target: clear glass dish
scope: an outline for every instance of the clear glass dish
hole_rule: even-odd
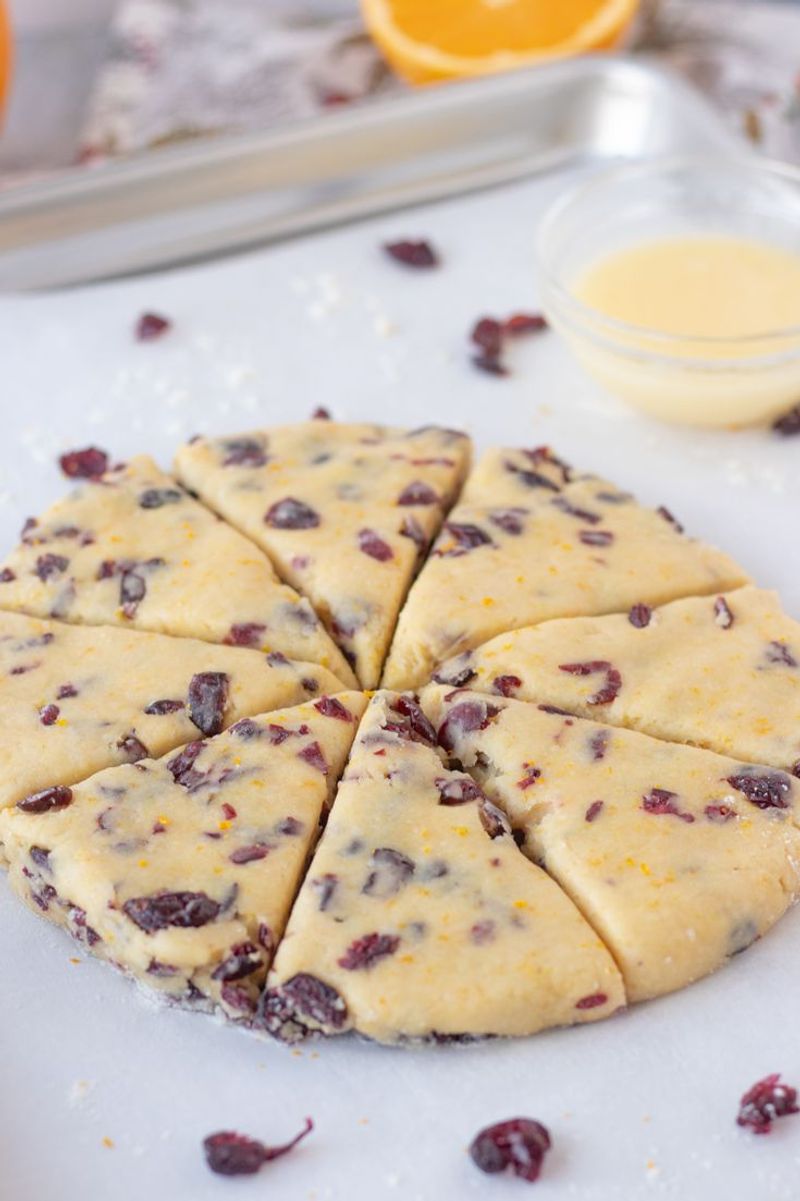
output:
[[[668,334],[610,318],[583,302],[572,290],[573,283],[593,261],[619,250],[653,240],[688,236],[721,235],[763,242],[800,254],[800,169],[750,156],[744,158],[655,160],[612,169],[590,179],[557,200],[544,217],[537,233],[536,254],[544,311],[586,371],[612,393],[660,419],[710,426],[739,426],[771,420],[800,401],[800,294],[796,321],[788,328],[755,330],[748,337],[702,337]]]

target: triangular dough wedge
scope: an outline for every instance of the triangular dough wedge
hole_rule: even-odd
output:
[[[108,624],[282,652],[291,658],[321,663],[350,685],[356,680],[307,602],[278,580],[271,564],[263,552],[186,493],[147,456],[139,456],[96,479],[83,483],[39,518],[27,521],[20,544],[0,569],[0,608],[85,624]]]
[[[317,854],[296,903],[260,1006],[258,1023],[283,1040],[296,1041],[311,1033],[335,1034],[351,1028],[386,1044],[410,1040],[467,1041],[480,1036],[530,1034],[546,1027],[594,1020],[607,1016],[625,1002],[620,977],[608,952],[557,885],[518,852],[506,820],[465,774],[447,771],[432,740],[432,729],[413,699],[381,692],[371,701]]]
[[[110,766],[160,755],[195,738],[218,733],[242,717],[298,704],[315,696],[339,692],[344,685],[320,665],[290,661],[276,651],[270,654],[112,627],[75,626],[0,611],[0,808],[56,783],[70,785]]]
[[[800,626],[783,613],[776,593],[748,587],[719,596],[683,599],[655,609],[637,603],[628,614],[557,620],[504,634],[443,664],[436,672],[437,681],[519,699],[543,702],[595,720],[628,727],[663,739],[697,745],[741,759],[789,770],[800,777]]]
[[[320,816],[341,774],[365,699],[358,692],[344,694],[243,721],[213,739],[193,743],[169,757],[109,769],[74,787],[50,790],[52,795],[0,812],[0,829],[12,887],[28,905],[68,931],[97,955],[180,1003],[219,1008],[231,1018],[248,1024],[308,856],[316,840]]]
[[[683,535],[668,514],[645,509],[612,485],[590,477],[572,479],[569,468],[542,447],[534,451],[492,450],[484,457],[444,527],[402,611],[384,674],[385,687],[413,687],[430,679],[436,664],[504,632],[553,618],[627,611],[635,603],[661,604],[686,595],[715,593],[747,583],[747,576],[727,555]]]
[[[440,743],[474,775],[489,796],[504,809],[528,853],[558,881],[611,950],[622,971],[630,1000],[641,1000],[677,989],[711,972],[769,930],[800,890],[800,833],[797,827],[800,783],[771,768],[755,767],[703,750],[659,741],[638,733],[548,712],[532,704],[430,685],[422,702],[437,731]]]
[[[178,450],[175,469],[185,484],[268,553],[284,579],[308,597],[349,659],[363,687],[376,687],[398,614],[423,553],[438,530],[468,468],[470,443],[464,434],[433,427],[409,432],[372,425],[349,425],[320,420],[219,439],[198,439]]]

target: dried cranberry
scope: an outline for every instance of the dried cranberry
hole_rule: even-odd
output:
[[[139,500],[139,507],[148,510],[157,509],[169,504],[179,503],[183,498],[183,493],[176,488],[150,488],[141,493]]]
[[[588,743],[591,756],[593,761],[601,761],[605,757],[610,739],[610,732],[605,729],[600,729],[591,736]]]
[[[585,821],[590,823],[598,818],[604,807],[604,800],[594,800],[587,808],[585,814]]]
[[[208,736],[216,735],[223,729],[225,708],[228,700],[230,681],[227,673],[217,672],[203,672],[193,675],[188,690],[189,715],[192,721],[202,733]]]
[[[73,698],[78,696],[78,689],[73,683],[66,683],[58,687],[57,696],[57,700]]]
[[[774,640],[769,642],[766,657],[768,662],[783,665],[790,667],[798,667],[798,661],[787,644],[781,641]]]
[[[443,528],[445,534],[453,541],[454,546],[445,550],[439,548],[433,553],[442,557],[455,557],[463,555],[480,546],[487,545],[492,545],[492,540],[486,533],[474,524],[464,523],[446,522]]]
[[[800,433],[800,403],[788,412],[776,420],[773,424],[773,430],[783,436],[792,436]]]
[[[517,690],[522,686],[522,680],[518,677],[514,675],[502,675],[497,677],[493,681],[493,688],[496,693],[507,698],[512,697]]]
[[[764,810],[771,808],[785,809],[789,807],[789,796],[791,792],[791,783],[788,777],[778,773],[770,772],[759,774],[754,772],[737,774],[727,778],[727,782],[735,789],[743,793],[750,802],[758,808]]]
[[[171,329],[172,323],[169,319],[152,312],[145,312],[139,318],[135,327],[135,336],[138,341],[148,341],[155,340],[161,337]]]
[[[224,644],[233,646],[256,647],[260,644],[266,631],[266,626],[258,623],[239,623],[231,626],[229,632],[223,640]]]
[[[647,627],[649,625],[652,615],[652,609],[647,605],[641,602],[633,605],[630,610],[628,617],[630,624],[639,629]]]
[[[15,806],[23,812],[30,814],[41,814],[47,812],[60,810],[70,805],[73,799],[72,789],[62,785],[57,785],[42,790],[17,801]]]
[[[572,675],[583,676],[604,672],[606,677],[605,684],[596,692],[586,698],[586,703],[591,706],[610,704],[615,700],[622,686],[622,679],[620,674],[609,661],[595,660],[586,662],[565,664],[559,665],[559,670]]]
[[[470,333],[470,339],[482,352],[483,356],[492,359],[497,359],[502,351],[503,341],[503,330],[500,322],[495,319],[486,317],[478,320]]]
[[[234,465],[255,468],[263,466],[269,461],[264,444],[255,438],[242,437],[238,438],[225,440],[223,447],[225,455],[222,462],[223,467]]]
[[[496,926],[493,920],[489,919],[473,924],[470,930],[470,939],[476,945],[484,945],[493,941],[496,936]]]
[[[307,504],[294,498],[288,497],[272,504],[264,518],[265,523],[275,528],[282,529],[306,529],[318,527],[320,523],[320,518],[317,512]]]
[[[266,858],[272,848],[268,844],[259,843],[238,848],[230,854],[229,858],[231,862],[237,865],[243,865]]]
[[[219,913],[221,906],[204,892],[164,892],[128,899],[121,908],[131,921],[146,933],[153,933],[170,927],[187,928],[199,928],[215,920]]]
[[[442,777],[435,779],[434,783],[440,794],[439,804],[447,806],[455,806],[477,800],[485,800],[484,794],[478,785],[469,777],[450,776],[446,778]]]
[[[525,774],[517,783],[517,787],[523,791],[535,785],[542,775],[541,769],[529,762],[525,762],[522,764]]]
[[[234,1132],[226,1131],[217,1132],[206,1137],[203,1143],[206,1160],[210,1169],[215,1173],[228,1176],[258,1173],[263,1164],[289,1152],[313,1129],[313,1121],[307,1117],[303,1130],[289,1142],[283,1145],[270,1147],[258,1141]]]
[[[453,751],[460,734],[486,729],[494,717],[500,712],[498,708],[482,700],[460,702],[451,709],[438,731],[438,743],[446,751]]]
[[[390,257],[406,266],[418,269],[425,269],[436,267],[439,263],[439,257],[431,243],[425,240],[401,240],[384,244],[383,249]]]
[[[361,551],[372,558],[380,562],[385,562],[390,560],[394,557],[394,553],[390,545],[373,530],[366,528],[358,531],[358,544]]]
[[[489,521],[505,533],[515,537],[523,533],[524,526],[523,519],[527,514],[527,510],[519,508],[513,508],[504,510],[495,510],[489,514]]]
[[[656,815],[670,815],[675,816],[687,823],[693,823],[695,819],[692,814],[679,809],[676,803],[677,795],[671,791],[659,788],[652,788],[650,793],[642,797],[642,809],[646,812]]]
[[[194,763],[204,748],[204,744],[198,740],[186,745],[179,754],[169,761],[166,766],[173,776],[174,782],[188,788],[202,774],[194,769]]]
[[[486,354],[480,354],[472,356],[471,361],[476,368],[486,373],[501,377],[505,377],[510,374],[509,370],[499,358]]]
[[[350,712],[336,697],[324,696],[314,703],[314,708],[323,716],[347,722],[353,722],[353,716]]]
[[[481,1131],[470,1144],[469,1153],[474,1163],[483,1172],[493,1174],[507,1171],[529,1182],[535,1182],[539,1177],[545,1156],[551,1145],[549,1133],[541,1123],[527,1118],[515,1118],[492,1125]]]
[[[514,313],[503,322],[503,332],[513,337],[523,334],[540,332],[548,328],[548,322],[542,314]]]
[[[405,515],[399,531],[400,535],[411,539],[415,544],[420,555],[423,553],[428,543],[428,538],[421,526],[414,516],[410,515]]]
[[[734,615],[727,602],[723,596],[718,596],[714,603],[714,612],[716,625],[723,629],[730,629],[734,623]]]
[[[284,1042],[293,1043],[301,1041],[319,1029],[336,1032],[345,1025],[348,1013],[346,1003],[335,989],[311,974],[299,973],[280,986],[265,990],[259,1003],[258,1024],[268,1033]]]
[[[602,519],[601,515],[585,509],[574,506],[566,497],[560,496],[553,499],[551,503],[556,508],[568,515],[585,522],[592,526],[599,524]]]
[[[50,872],[51,868],[49,862],[50,850],[34,845],[29,848],[29,855],[32,861],[42,870]]]
[[[757,1134],[768,1134],[775,1119],[800,1112],[797,1105],[797,1090],[788,1085],[779,1083],[780,1073],[774,1073],[755,1083],[742,1097],[736,1121],[739,1126],[748,1128]]]
[[[150,715],[165,715],[173,713],[183,709],[186,705],[182,700],[176,699],[163,699],[150,703],[144,710],[145,714]]]
[[[320,420],[329,421],[333,419],[331,413],[325,406],[318,406],[311,414],[311,420]]]
[[[244,942],[231,947],[231,954],[216,967],[212,973],[212,979],[224,982],[233,982],[251,975],[263,966],[263,959],[257,947],[252,942]]]
[[[704,813],[709,820],[718,824],[723,824],[733,819],[737,816],[736,811],[733,807],[725,804],[710,804],[705,806]]]
[[[48,552],[37,557],[34,573],[42,582],[45,582],[55,575],[61,574],[66,570],[69,565],[69,559],[64,556]]]
[[[576,1002],[575,1008],[579,1010],[589,1010],[606,1004],[609,998],[605,993],[599,992],[585,996]]]
[[[660,516],[675,529],[677,533],[684,533],[684,526],[676,519],[669,509],[664,506],[659,506],[656,511],[659,516]]]
[[[0,572],[0,582],[6,583],[15,581],[17,577],[14,571],[8,567],[4,567]]]
[[[314,741],[298,752],[298,757],[310,766],[322,773],[323,775],[327,775],[329,767],[321,747],[318,741]]]
[[[560,486],[552,481],[548,476],[537,470],[520,467],[511,460],[506,460],[503,465],[507,471],[517,477],[527,488],[536,489],[543,489],[554,492],[560,492]],[[528,456],[535,463],[541,463],[544,457],[550,461],[548,456],[531,457],[537,453],[523,450],[522,453]]]
[[[132,733],[128,733],[119,738],[116,744],[117,747],[129,762],[136,762],[149,756],[149,750],[141,740]]]
[[[293,837],[298,835],[304,830],[304,823],[295,817],[290,815],[282,819],[275,827],[277,833],[286,836]]]
[[[337,960],[338,965],[347,971],[360,970],[368,970],[383,959],[395,953],[400,945],[400,940],[398,936],[373,932],[351,942],[344,955]]]
[[[383,899],[395,895],[407,884],[415,870],[415,864],[408,856],[392,848],[378,848],[373,852],[370,862],[371,869],[362,890],[363,894]]]
[[[43,726],[50,726],[54,725],[58,718],[60,713],[60,708],[55,704],[51,703],[42,707],[39,712],[40,721]]]
[[[383,725],[383,729],[397,734],[404,739],[430,746],[436,746],[436,733],[431,723],[417,702],[408,696],[401,695],[388,705],[389,710],[400,718],[400,722],[391,720]]]
[[[477,672],[469,666],[455,668],[443,668],[436,671],[432,677],[433,681],[440,684],[444,684],[457,689],[463,687],[476,677]]]
[[[66,452],[60,456],[59,463],[62,473],[69,478],[96,479],[102,476],[108,468],[109,462],[109,456],[104,450],[91,446],[83,449]]]
[[[580,530],[578,535],[579,539],[583,544],[594,547],[605,547],[611,545],[614,540],[614,535],[611,531],[603,530],[593,530]]]
[[[318,895],[318,908],[320,912],[326,911],[337,890],[339,881],[337,876],[332,873],[326,873],[309,881],[311,889]]]
[[[440,497],[430,486],[422,481],[414,481],[405,487],[396,501],[399,506],[428,506],[440,503]]]
[[[143,577],[134,571],[130,570],[122,573],[120,581],[120,604],[124,615],[130,619],[135,615],[138,606],[146,594],[146,583]]]
[[[485,831],[491,839],[512,834],[512,829],[510,823],[504,812],[487,799],[483,799],[479,806],[479,818]]]

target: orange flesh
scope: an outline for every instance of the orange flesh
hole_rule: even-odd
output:
[[[506,51],[518,53],[556,45],[569,39],[594,18],[604,6],[603,0],[435,0],[389,0],[394,22],[409,38],[451,55],[481,58]]]

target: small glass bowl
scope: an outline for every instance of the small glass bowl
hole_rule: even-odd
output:
[[[758,241],[800,253],[800,169],[750,156],[745,158],[654,160],[607,170],[560,197],[545,215],[537,232],[536,253],[543,308],[551,324],[561,333],[585,370],[609,391],[657,418],[699,425],[733,427],[769,421],[800,402],[800,295],[796,322],[788,329],[755,331],[746,337],[698,337],[667,334],[610,318],[583,302],[571,290],[571,283],[598,258],[643,242],[683,236],[722,235]]]

